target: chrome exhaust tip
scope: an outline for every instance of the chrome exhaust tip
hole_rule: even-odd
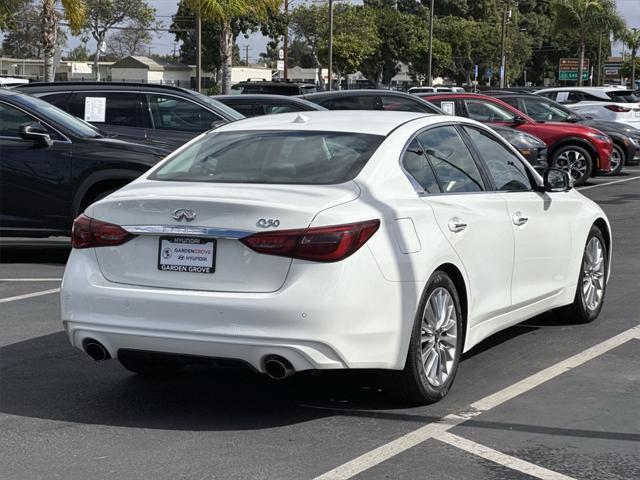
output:
[[[281,380],[294,374],[295,370],[289,361],[282,357],[275,355],[271,355],[266,357],[264,361],[265,369],[266,374],[271,378],[275,380]]]
[[[109,353],[103,345],[98,342],[94,340],[90,340],[85,342],[84,349],[87,355],[91,357],[95,361],[100,361],[107,360],[111,358]]]

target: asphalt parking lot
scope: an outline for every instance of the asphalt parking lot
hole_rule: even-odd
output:
[[[42,241],[4,240],[0,246],[0,473],[1,479],[149,479],[456,479],[640,479],[640,275],[640,168],[632,167],[619,177],[598,177],[581,190],[604,208],[614,228],[613,272],[601,317],[592,324],[574,326],[549,313],[490,337],[465,355],[452,391],[440,404],[417,408],[392,402],[369,372],[343,372],[319,375],[301,374],[279,384],[245,371],[196,369],[180,376],[154,380],[137,378],[112,361],[96,363],[70,346],[61,326],[57,293],[69,250],[65,238]]]

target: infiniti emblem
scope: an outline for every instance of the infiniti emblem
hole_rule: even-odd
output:
[[[173,211],[172,218],[178,221],[182,221],[183,219],[189,222],[196,218],[196,212],[190,209],[180,208]]]

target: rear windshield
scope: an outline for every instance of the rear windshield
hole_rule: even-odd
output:
[[[334,184],[346,182],[355,178],[383,140],[384,136],[338,132],[292,131],[256,131],[211,132],[165,163],[148,177],[155,180],[224,183],[299,184]]]
[[[607,92],[608,95],[613,101],[621,103],[635,103],[640,102],[640,97],[634,94],[634,92],[629,90],[622,90],[618,91],[611,91]]]

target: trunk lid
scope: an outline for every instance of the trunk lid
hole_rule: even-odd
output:
[[[144,232],[126,243],[115,247],[101,247],[95,249],[100,271],[111,282],[152,287],[233,292],[272,292],[278,290],[285,281],[291,262],[289,258],[262,254],[252,251],[237,239],[256,232],[302,228],[307,228],[315,215],[322,210],[356,199],[360,192],[354,181],[336,185],[294,185],[226,184],[178,182],[143,181],[134,183],[90,207],[86,214],[94,218],[121,226],[130,231]],[[166,271],[159,268],[161,254],[168,248],[172,250],[170,262],[165,258],[162,263],[183,262],[185,250],[174,241],[161,243],[161,238],[202,238],[202,244],[194,247],[206,249],[213,247],[210,236],[215,236],[213,273],[196,273],[188,271]],[[195,211],[196,217],[188,222],[185,217],[178,221],[171,216],[180,209]]]

